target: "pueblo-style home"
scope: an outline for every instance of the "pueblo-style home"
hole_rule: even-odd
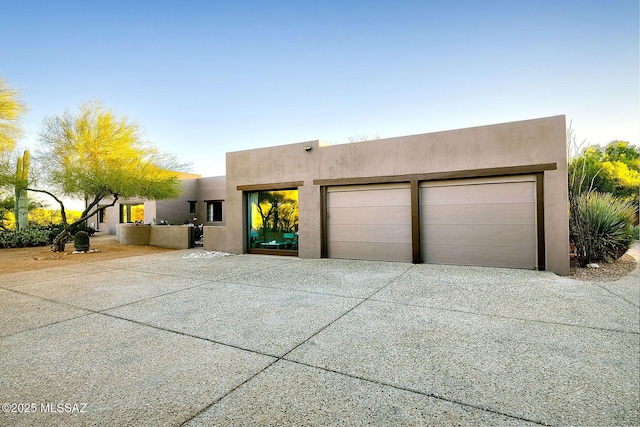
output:
[[[566,276],[569,271],[566,123],[564,115],[515,122],[338,145],[329,145],[314,141],[226,153],[227,176],[221,177],[187,177],[182,180],[184,192],[179,200],[153,202],[127,201],[108,209],[101,225],[116,233],[116,223],[132,222],[132,206],[143,205],[143,223],[164,220],[175,225],[198,218],[203,225],[203,249],[231,252],[298,256],[302,258],[334,258],[502,267],[547,270]]]

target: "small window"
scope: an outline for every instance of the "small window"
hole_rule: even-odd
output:
[[[197,213],[197,201],[189,201],[189,211],[192,215],[193,214]]]
[[[98,222],[101,223],[105,223],[107,222],[107,218],[106,207],[105,207],[98,209]]]
[[[222,201],[207,201],[207,222],[211,222],[222,221]]]

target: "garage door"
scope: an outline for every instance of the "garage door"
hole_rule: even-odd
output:
[[[447,181],[431,183],[422,183],[420,187],[420,213],[422,258],[425,263],[490,266],[535,269],[536,265],[536,229],[535,176],[523,176],[487,179]]]
[[[335,258],[411,262],[412,249],[410,197],[409,184],[394,185],[375,185],[328,187],[327,192],[327,233],[328,257]]]

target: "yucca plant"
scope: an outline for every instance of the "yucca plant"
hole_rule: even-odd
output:
[[[635,211],[635,206],[628,202],[617,199],[610,194],[591,191],[577,196],[570,197],[570,229],[571,239],[576,248],[578,263],[583,267],[590,263],[600,261],[611,262],[623,255],[638,237],[639,228],[632,225]]]

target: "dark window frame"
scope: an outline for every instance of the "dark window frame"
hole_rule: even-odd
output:
[[[223,200],[206,200],[206,218],[207,222],[223,222]],[[218,210],[214,207],[213,211],[210,210],[210,206],[219,206]],[[210,215],[211,212],[211,217]]]
[[[249,194],[255,192],[285,191],[294,190],[299,193],[299,187],[303,186],[305,182],[299,181],[282,183],[272,184],[267,184],[249,185],[237,186],[238,191],[243,191],[243,202],[245,215],[248,215],[249,207],[250,203],[249,198]],[[245,253],[266,255],[287,256],[297,257],[299,254],[299,244],[296,240],[295,249],[274,249],[252,248],[250,245],[245,247]],[[245,225],[245,245],[247,245],[250,238],[248,235],[249,231]]]

